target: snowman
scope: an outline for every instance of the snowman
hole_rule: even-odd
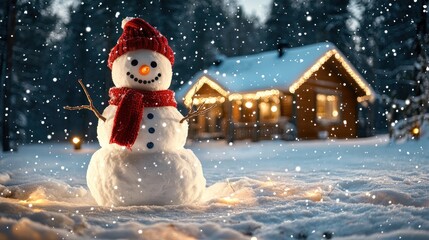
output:
[[[157,30],[145,21],[138,18],[125,18],[122,23],[123,32],[118,41],[109,54],[108,65],[112,72],[112,78],[115,86],[109,90],[109,104],[102,113],[105,121],[99,120],[97,130],[98,138],[101,148],[94,153],[89,164],[87,174],[87,184],[94,198],[99,205],[110,206],[188,204],[199,201],[205,190],[206,181],[203,175],[201,163],[191,150],[184,148],[188,131],[188,121],[179,122],[184,118],[176,108],[176,102],[174,98],[174,92],[168,90],[172,79],[172,66],[174,62],[174,56],[166,38]]]

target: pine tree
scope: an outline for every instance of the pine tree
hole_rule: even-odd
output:
[[[3,101],[2,108],[2,148],[4,152],[10,151],[12,147],[11,141],[12,137],[10,128],[13,123],[13,110],[11,109],[12,105],[11,99],[12,95],[12,84],[11,82],[13,70],[12,68],[13,64],[13,53],[14,39],[16,22],[17,0],[12,0],[14,1],[9,1],[5,4],[6,10],[4,13],[5,19],[6,20],[4,24],[6,30],[1,37],[4,39],[4,54],[2,49],[1,60],[1,69],[2,75],[0,75],[1,79],[2,87],[3,91],[1,92]]]
[[[366,63],[373,69],[373,76],[370,80],[373,87],[381,93],[390,94],[386,90],[386,86],[393,86],[397,84],[397,78],[406,71],[413,71],[412,66],[415,58],[414,54],[413,45],[415,35],[414,24],[419,21],[419,6],[415,2],[410,0],[404,1],[396,1],[392,3],[388,0],[373,1],[367,0],[358,0],[357,4],[362,11],[356,38],[358,38],[359,51],[365,58]]]
[[[8,123],[10,126],[10,138],[16,143],[31,141],[35,138],[45,140],[48,132],[52,132],[51,125],[45,124],[48,116],[42,114],[44,108],[49,107],[48,103],[52,97],[46,91],[46,86],[45,81],[49,71],[51,50],[47,45],[47,40],[52,32],[55,25],[55,17],[51,15],[49,9],[51,3],[41,0],[36,0],[29,2],[16,1],[16,29],[13,35],[13,56],[10,63],[12,67],[8,76],[8,84],[5,90],[8,91],[6,104],[9,103],[12,107],[6,107],[10,110],[7,115],[10,120]],[[34,128],[42,136],[35,136]],[[8,1],[9,5],[15,1]]]
[[[288,0],[274,0],[271,5],[270,13],[266,23],[267,34],[266,37],[267,49],[275,49],[279,43],[287,43],[293,46],[297,46],[299,42],[299,28],[297,19],[299,14],[302,13],[296,8],[294,8],[294,1]]]
[[[416,59],[414,63],[414,76],[412,80],[412,89],[406,99],[392,98],[390,113],[388,119],[390,123],[390,136],[392,140],[397,140],[402,138],[409,139],[418,139],[420,134],[420,128],[429,118],[426,114],[429,106],[429,59],[428,55],[429,47],[429,36],[427,26],[427,8],[429,0],[422,1],[420,12],[420,19],[417,25],[417,29],[414,41],[414,51]]]

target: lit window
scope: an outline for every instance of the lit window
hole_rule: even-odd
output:
[[[319,94],[318,93],[316,97],[317,99],[317,119],[320,121],[339,121],[340,118],[339,113],[339,97],[335,95]]]
[[[279,115],[280,117],[279,101],[275,99],[272,98],[268,99],[269,98],[261,100],[261,101],[259,105],[260,115],[260,120],[263,122],[274,122],[278,121]]]

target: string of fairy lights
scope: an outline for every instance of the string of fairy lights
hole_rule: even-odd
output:
[[[289,92],[293,94],[300,86],[304,83],[317,71],[321,68],[323,64],[329,60],[333,55],[350,76],[351,76],[361,89],[365,92],[365,96],[359,96],[357,99],[358,102],[362,102],[368,100],[372,102],[375,98],[373,89],[369,85],[351,66],[348,62],[336,49],[332,49],[324,54],[323,56],[319,58],[313,66],[308,70],[295,82],[289,87]]]
[[[276,89],[272,89],[253,92],[241,93],[231,93],[206,75],[203,75],[185,95],[183,99],[185,105],[188,107],[192,105],[223,103],[227,100],[232,101],[237,100],[242,101],[244,100],[248,102],[269,97],[279,97],[282,93]],[[328,51],[321,57],[296,81],[289,87],[289,92],[294,94],[299,87],[303,84],[331,58],[334,56],[345,70],[353,79],[364,92],[366,95],[357,97],[358,102],[370,101],[373,102],[375,98],[373,89],[371,87],[354,69],[347,60],[343,57],[341,53],[335,49],[332,49]],[[214,90],[219,92],[220,96],[213,96],[203,97],[196,94],[204,85],[205,83]]]

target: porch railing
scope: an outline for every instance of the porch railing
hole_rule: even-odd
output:
[[[253,141],[266,140],[277,139],[290,140],[294,140],[296,136],[295,127],[291,124],[280,121],[280,122],[247,123],[231,123],[228,127],[226,123],[222,124],[222,132],[217,132],[207,133],[202,131],[201,127],[195,124],[190,124],[189,129],[189,138],[194,139],[222,139],[224,138],[230,141],[247,139],[251,139]]]
[[[272,123],[234,123],[234,137],[233,135],[234,140],[251,139],[256,141],[261,140],[280,138],[284,132],[282,127],[276,121]]]

